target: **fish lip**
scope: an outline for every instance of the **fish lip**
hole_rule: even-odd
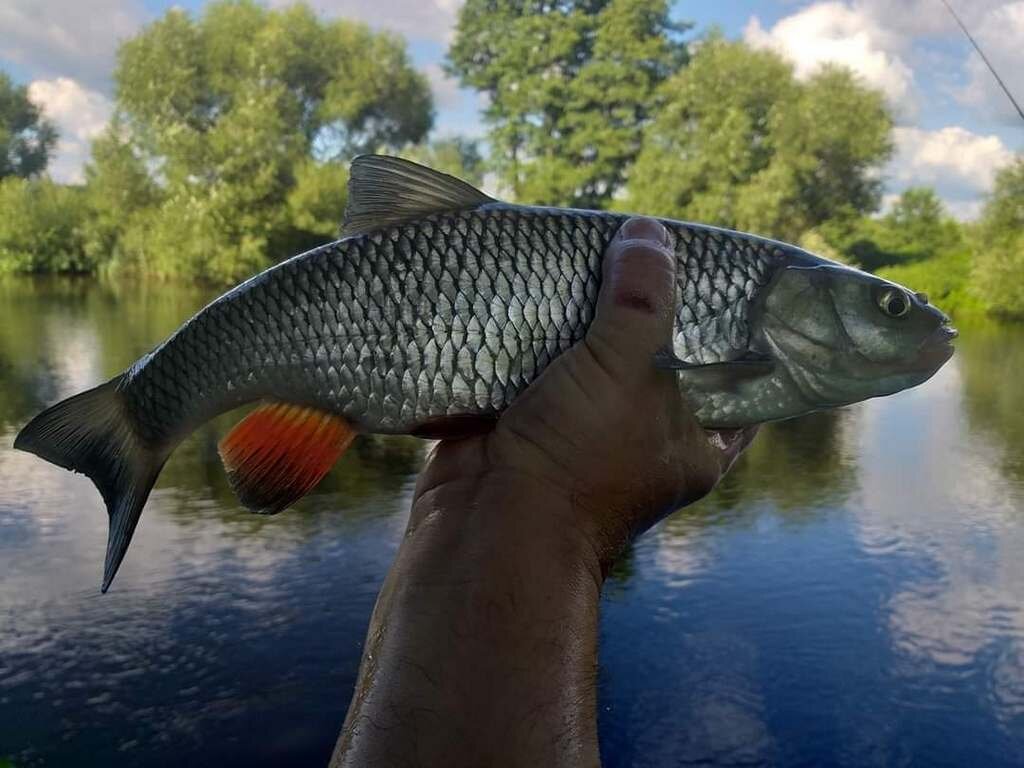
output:
[[[940,368],[953,356],[955,349],[951,341],[959,336],[958,330],[947,322],[944,322],[925,338],[919,346],[913,364],[913,369],[935,372]]]
[[[922,343],[920,348],[924,348],[933,344],[948,344],[959,336],[958,330],[947,322],[937,327]]]

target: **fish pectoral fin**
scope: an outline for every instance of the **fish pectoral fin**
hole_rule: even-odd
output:
[[[735,391],[740,383],[769,375],[774,371],[775,363],[771,358],[751,354],[734,360],[708,364],[689,363],[678,358],[672,350],[666,348],[654,353],[654,364],[656,368],[677,371],[687,385],[705,391]]]
[[[688,370],[701,367],[701,364],[689,363],[679,358],[670,346],[666,346],[661,348],[654,353],[653,360],[655,368],[662,370]]]
[[[379,155],[360,155],[352,161],[348,189],[348,198],[341,233],[342,237],[362,234],[433,214],[471,209],[495,200],[461,179],[401,158]]]
[[[291,505],[315,487],[350,445],[357,432],[344,418],[317,409],[283,403],[271,402],[257,408],[236,425],[219,443],[219,452],[232,487],[241,502],[250,509],[261,514],[276,514]]]

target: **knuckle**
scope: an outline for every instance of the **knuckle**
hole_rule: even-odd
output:
[[[638,239],[625,240],[618,246],[615,261],[615,265],[619,275],[624,270],[641,274],[650,274],[652,278],[664,279],[674,275],[674,255],[668,248],[650,240]]]
[[[651,314],[663,314],[674,305],[675,294],[675,276],[673,266],[661,250],[644,244],[624,248],[615,263],[612,277],[615,303],[620,306],[624,306]]]
[[[633,217],[626,221],[620,229],[620,238],[634,238],[647,239],[666,244],[668,239],[666,228],[658,220],[648,217]]]
[[[615,329],[609,329],[602,326],[594,329],[583,339],[583,348],[588,352],[588,360],[594,365],[590,366],[594,372],[608,382],[618,383],[629,367],[629,362],[619,350],[619,338],[608,338],[608,333],[614,333]],[[621,339],[624,344],[630,339]]]

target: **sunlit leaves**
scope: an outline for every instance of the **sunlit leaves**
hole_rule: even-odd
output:
[[[777,55],[713,36],[699,45],[689,65],[660,87],[664,103],[644,135],[643,149],[629,173],[628,202],[633,209],[736,228],[794,241],[831,218],[861,214],[878,208],[881,185],[877,170],[891,152],[891,121],[881,94],[862,85],[849,71],[826,67],[806,81],[797,81],[790,65]]]
[[[611,203],[623,182],[625,169],[639,150],[641,133],[659,103],[655,88],[684,62],[687,50],[679,37],[683,27],[671,20],[666,0],[566,0],[554,3],[516,2],[512,0],[468,0],[460,11],[455,38],[449,51],[449,67],[464,83],[486,94],[492,166],[513,198],[528,203],[604,207]]]
[[[7,75],[0,71],[0,179],[10,176],[26,178],[44,171],[57,139],[57,134],[53,124],[42,117],[39,107],[29,100],[26,87],[16,87]]]

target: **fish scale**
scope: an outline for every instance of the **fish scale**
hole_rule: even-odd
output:
[[[554,358],[581,339],[594,314],[603,254],[625,216],[612,214],[491,204],[474,210],[441,215],[328,244],[279,265],[218,299],[131,371],[121,386],[144,437],[156,443],[189,429],[218,412],[258,397],[279,397],[341,414],[366,431],[403,433],[444,416],[497,413],[509,404]],[[744,241],[744,236],[697,225],[666,222],[676,242],[680,296],[677,318],[677,354],[687,362],[710,363],[734,359],[748,350],[748,309],[770,277],[780,254]],[[202,359],[199,369],[183,362]]]

